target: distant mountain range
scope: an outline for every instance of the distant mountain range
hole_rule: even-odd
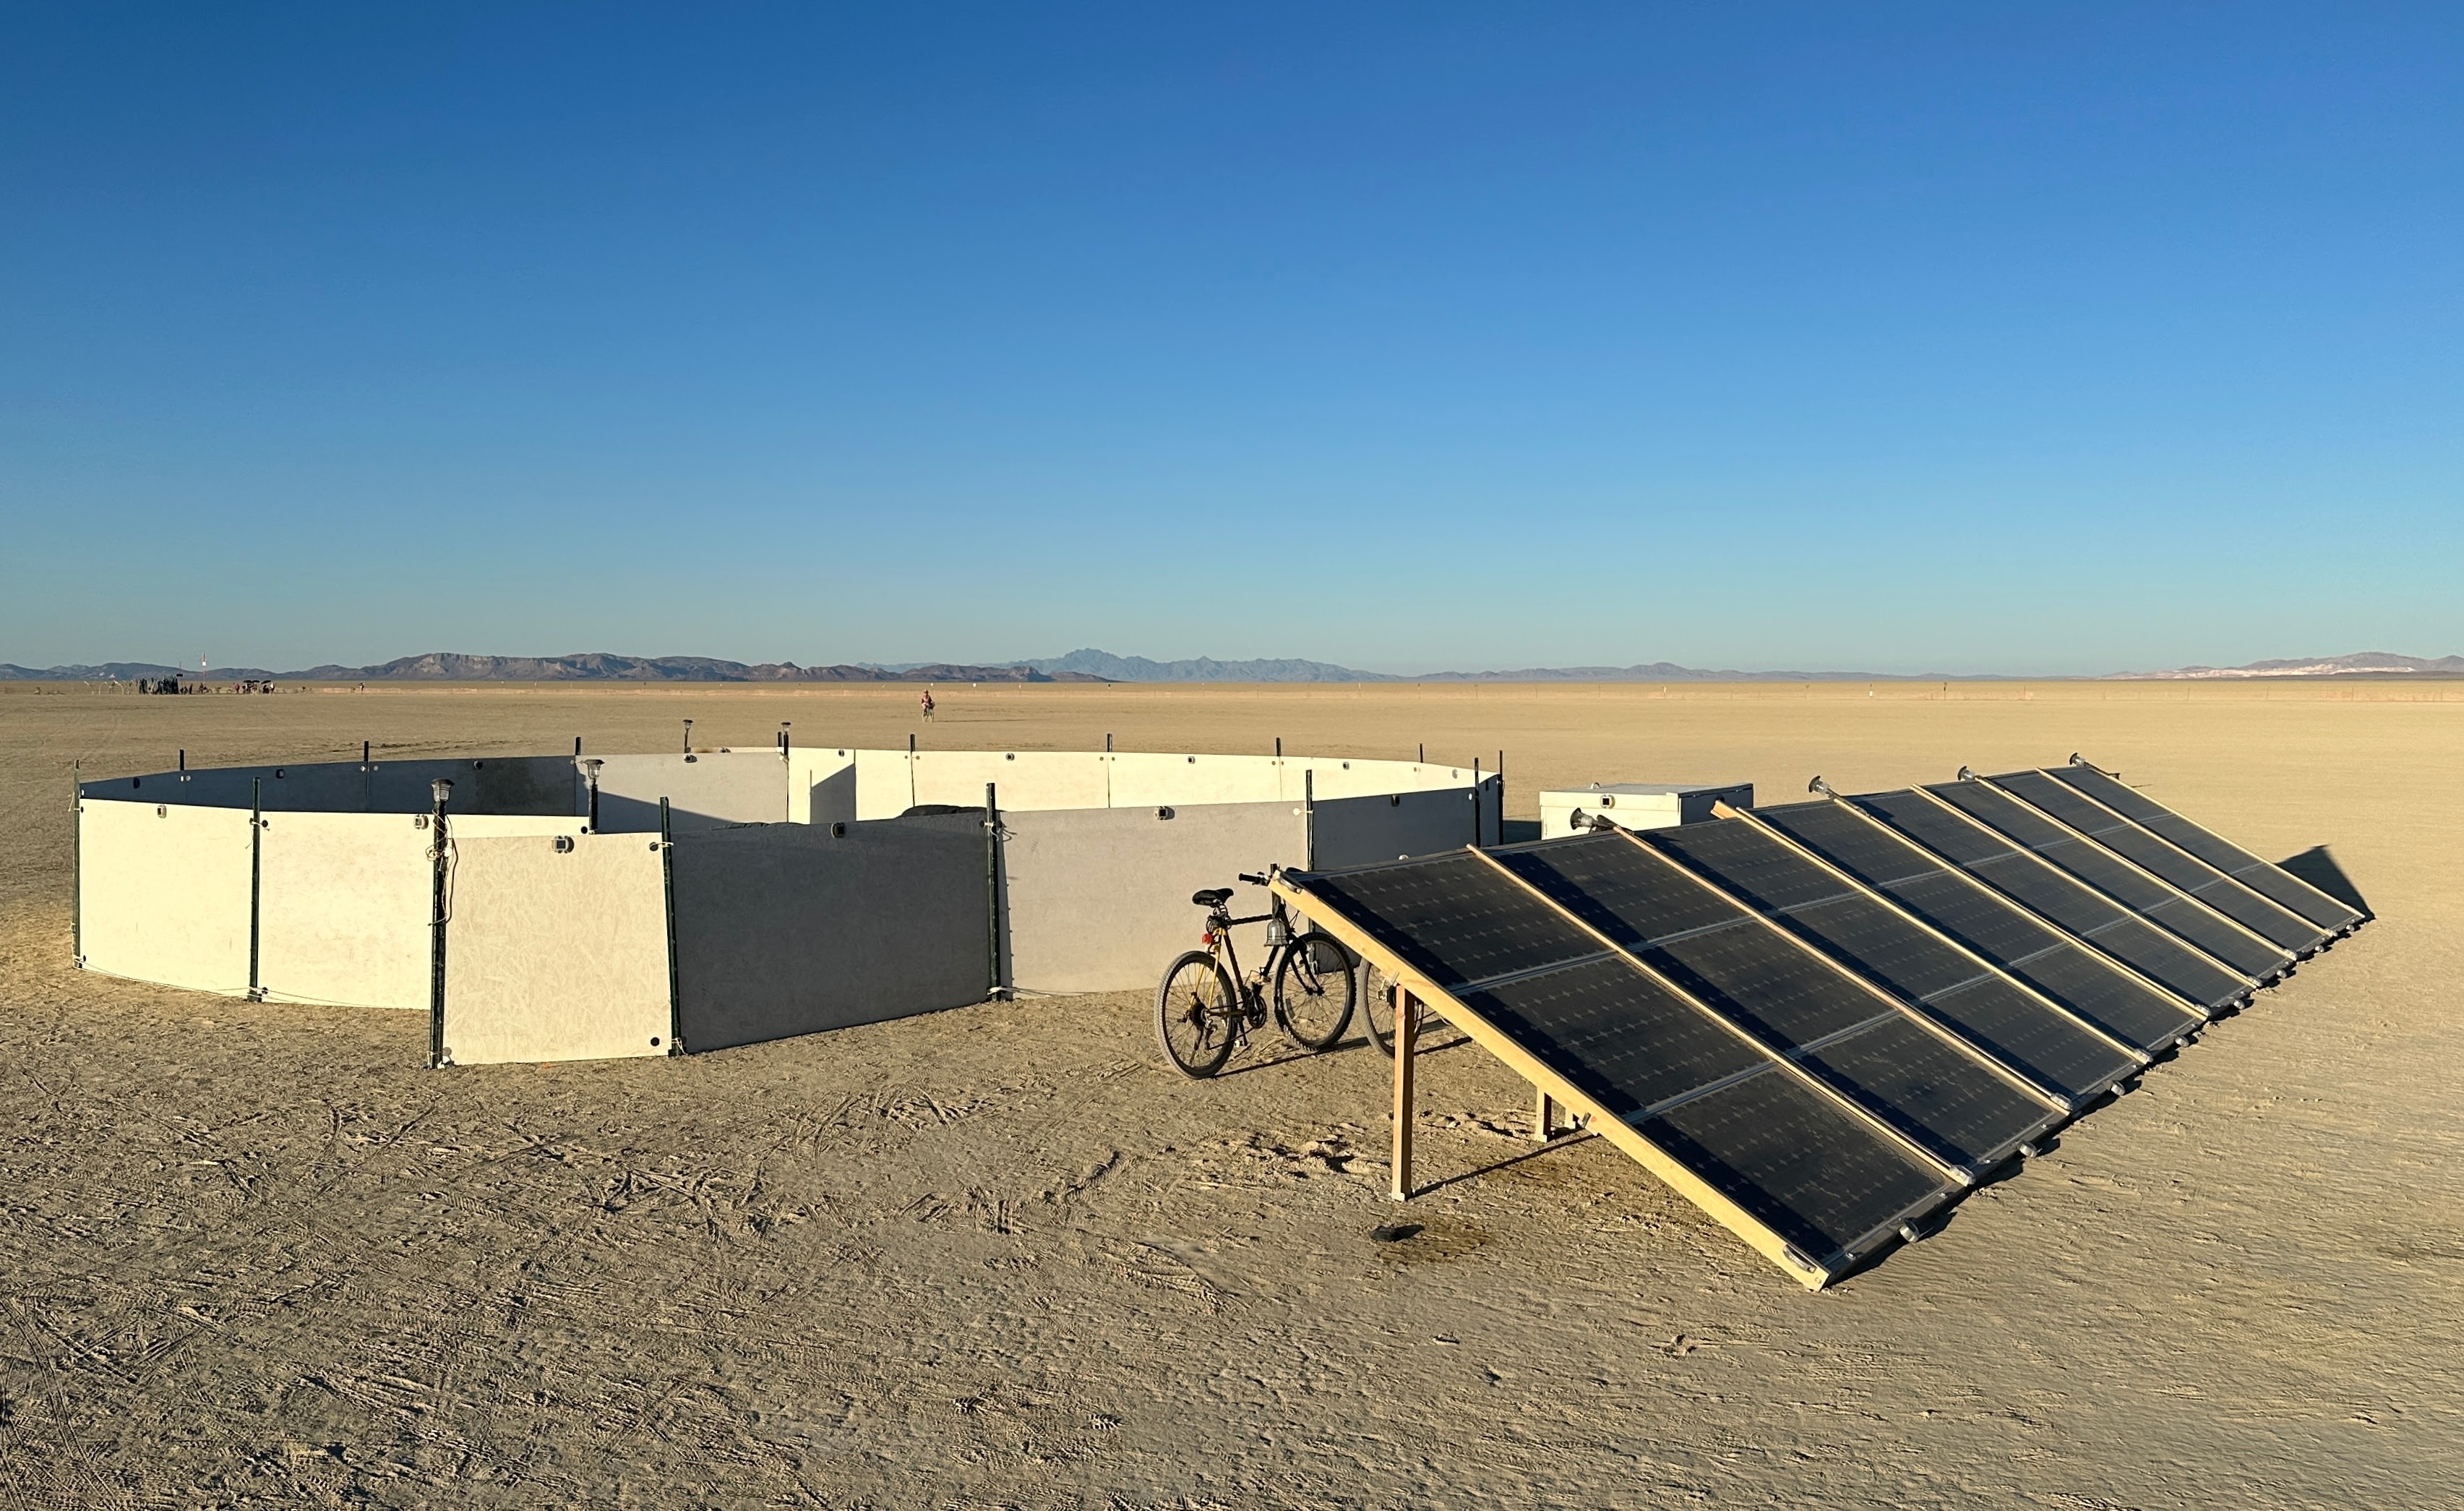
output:
[[[127,680],[178,677],[213,682],[262,679],[296,681],[624,681],[699,682],[818,681],[823,682],[943,681],[1091,682],[1106,679],[1074,672],[1045,673],[1022,663],[986,667],[927,662],[901,669],[850,665],[803,667],[791,662],[751,664],[696,656],[637,657],[597,652],[542,657],[431,653],[357,668],[333,664],[281,673],[253,668],[212,668],[204,672],[149,663],[109,663],[33,669],[0,662],[0,680]]]
[[[987,665],[943,663],[798,665],[791,662],[752,664],[697,656],[637,657],[597,653],[540,657],[432,653],[363,667],[328,665],[280,673],[253,668],[213,668],[201,675],[203,680],[366,681],[910,682],[1737,682],[2010,680],[1997,675],[1894,674],[1861,672],[1701,670],[1669,663],[1401,675],[1368,672],[1305,659],[1189,660],[1162,661],[1085,648],[1057,657]],[[2106,674],[2109,679],[2198,679],[2381,675],[2464,676],[2464,656],[2426,659],[2377,651],[2330,657],[2262,661],[2237,667]],[[114,662],[34,669],[0,662],[0,680],[89,681],[201,677],[194,671],[153,663]]]
[[[2230,668],[2190,667],[2166,671],[2110,674],[2109,679],[2236,679],[2240,678],[2389,675],[2464,676],[2464,656],[2454,656],[2427,659],[2382,652],[2365,652],[2331,657],[2281,660],[2265,660]]]

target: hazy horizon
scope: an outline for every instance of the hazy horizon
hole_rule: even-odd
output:
[[[909,11],[19,7],[0,21],[0,661],[368,664],[436,647],[556,656],[585,647],[805,664],[1036,658],[1089,645],[1155,658],[1294,656],[1391,673],[1583,665],[2069,675],[2464,645],[2457,241],[2464,19],[2451,11],[2146,8],[1989,13],[1936,6],[1667,13],[1578,5],[1533,14],[1409,7]]]

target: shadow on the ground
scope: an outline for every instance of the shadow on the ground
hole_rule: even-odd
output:
[[[1558,1135],[1544,1144],[1535,1142],[1526,1149],[1476,1168],[1468,1169],[1417,1185],[1413,1192],[1415,1199],[1511,1167],[1520,1166],[1541,1157],[1588,1143],[1599,1136],[1587,1131],[1579,1130]]]
[[[2277,863],[2286,871],[2314,887],[2369,918],[2375,918],[2374,911],[2325,845],[2319,845]]]

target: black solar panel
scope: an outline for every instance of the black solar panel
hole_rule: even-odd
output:
[[[1686,877],[1674,861],[1621,835],[1604,835],[1607,842],[1581,856],[1588,900],[1615,922],[1602,931],[1629,943],[1627,948],[1694,999],[1780,1052],[1795,1052],[1837,1035],[1907,1021],[1894,1006],[1757,921],[1745,905]],[[1906,1106],[1874,1101],[1868,1109],[1891,1123],[1924,1127],[1917,1141],[1954,1166],[1989,1161],[2047,1124],[2050,1111],[1972,1055],[1943,1045],[1950,1058],[1935,1070],[1978,1105],[2009,1114],[1986,1140],[1966,1126],[1931,1126],[1931,1103]],[[1841,1082],[1838,1089],[1863,1101],[1879,1095],[1867,1084]],[[1687,826],[1689,831],[1747,826],[1743,819]],[[1548,855],[1559,847],[1546,844],[1520,852],[1523,857]],[[1692,896],[1663,914],[1655,900],[1683,898]],[[1808,1068],[1828,1077],[1825,1062],[1807,1060]]]
[[[1961,866],[1967,872],[2060,929],[2091,944],[2189,1000],[2213,1009],[2246,996],[2249,983],[2212,959],[2062,872],[1913,791],[1859,795],[1851,801],[1896,832]]]
[[[1309,895],[1311,917],[1355,930],[1449,991],[1451,1007],[1509,1039],[1566,1087],[1627,1125],[1816,1266],[1837,1269],[1848,1249],[1870,1247],[1904,1218],[1947,1200],[1956,1186],[1882,1131],[1816,1090],[1773,1049],[1662,982],[1567,922],[1519,882],[1476,856],[1458,855],[1366,870],[1292,878]],[[1566,839],[1497,854],[1497,859],[1615,927],[1663,932],[1653,902],[1668,902],[1690,926],[1729,923],[1698,940],[1753,930],[1767,946],[1789,947],[1733,906],[1617,835]],[[1947,1162],[1980,1163],[2004,1149],[1991,1091],[1968,1087],[1963,1075],[1987,1074],[1971,1062],[1898,1080],[1880,1063],[1889,1041],[1860,1053],[1854,1033],[1824,1048],[1838,1063],[1812,1066],[1813,1074],[1855,1078],[1852,1094],[1871,1099],[1901,1091],[1919,1100],[1890,1123]],[[1605,911],[1592,894],[1573,891],[1574,875],[1621,900],[1626,912]],[[1845,1024],[1891,1011],[1868,997]],[[1766,979],[1785,992],[1804,985],[1773,976]],[[1945,1047],[1936,1040],[1914,1048],[1923,1055]]]
[[[1447,988],[1598,954],[1604,946],[1474,855],[1457,852],[1410,863],[1312,877],[1310,890],[1332,903],[1435,985]]]
[[[1727,1077],[1772,1063],[1771,1056],[1620,958],[1610,958],[1526,978],[1490,990],[1466,992],[1459,998],[1608,1111],[1629,1121],[1643,1110]]]
[[[1935,856],[1882,830],[1841,804],[1825,801],[1756,810],[1755,815],[1900,906],[2115,1037],[2149,1052],[2171,1043],[2198,1022],[2196,1016],[2140,981],[2114,968],[2036,917],[1965,878]]]
[[[1947,1192],[1940,1178],[1832,1102],[1792,1078],[1775,1072],[1759,1075],[1635,1125],[1639,1132],[1775,1234],[1817,1262],[1832,1261],[1844,1251],[1882,1234],[1903,1218],[1937,1204]]]
[[[2090,767],[2075,766],[2054,769],[2055,776],[2325,930],[2344,929],[2360,921],[2360,914],[2276,866],[2225,840],[2116,779]]]
[[[2164,927],[2253,981],[2275,972],[2286,962],[2284,953],[2254,938],[2168,886],[2150,878],[2091,841],[2079,839],[2016,799],[1976,781],[1927,786],[1928,791],[2141,916]]]
[[[2048,1125],[2045,1106],[1999,1077],[1980,1069],[1972,1057],[1907,1017],[1898,1016],[1805,1055],[1802,1064],[1942,1161],[1981,1170],[1996,1161],[2011,1145]]]
[[[1320,875],[1290,873],[1278,887],[1372,960],[1425,981],[1441,1011],[1541,1087],[1594,1113],[1596,1129],[1813,1284],[1824,1280],[2059,1119],[2054,1102],[2083,1100],[2139,1067],[2113,1040],[2152,1050],[2174,1043],[2201,1020],[2160,985],[2204,1004],[2236,999],[2247,983],[2150,918],[2191,905],[2164,876],[2216,889],[2182,866],[2134,871],[2123,855],[2162,859],[2136,829],[2062,830],[2048,811],[2088,818],[2065,792],[2037,792],[2047,809],[1974,781],[1952,788],[1782,807],[1671,831],[1596,835]],[[2082,834],[2112,832],[2126,850]],[[2147,918],[2099,887],[2137,900]]]
[[[1748,821],[1702,824],[1653,832],[1646,838],[1895,996],[1925,1011],[2033,1084],[2082,1100],[2139,1068],[2140,1060],[2022,989],[1857,884],[1838,877]]]
[[[1856,886],[1809,862],[1754,823],[1742,820],[1713,821],[1648,832],[1638,837],[1715,879],[1723,889],[1761,912],[1775,912],[1811,905],[1856,893]]]
[[[2114,813],[2045,772],[2031,770],[1988,778],[1992,784],[2108,848],[2183,892],[2287,950],[2308,949],[2324,936],[2323,930],[2136,824]]]
[[[1639,943],[1644,939],[1739,922],[1738,911],[1683,876],[1637,854],[1631,842],[1618,834],[1598,834],[1496,852],[1496,858],[1525,881],[1622,946]]]

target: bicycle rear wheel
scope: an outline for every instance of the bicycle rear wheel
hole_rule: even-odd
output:
[[[1295,939],[1277,965],[1272,994],[1279,1023],[1295,1042],[1313,1052],[1324,1051],[1337,1042],[1350,1024],[1354,1007],[1356,979],[1351,955],[1332,935],[1312,929]]]
[[[1369,1041],[1375,1048],[1391,1058],[1394,1053],[1394,1008],[1391,981],[1382,970],[1364,962],[1357,974],[1362,978],[1358,1005],[1358,1014]]]
[[[1169,1061],[1185,1076],[1198,1079],[1214,1076],[1230,1057],[1243,1003],[1238,988],[1208,952],[1192,950],[1172,962],[1159,985],[1156,999],[1156,1028],[1158,1042]]]

